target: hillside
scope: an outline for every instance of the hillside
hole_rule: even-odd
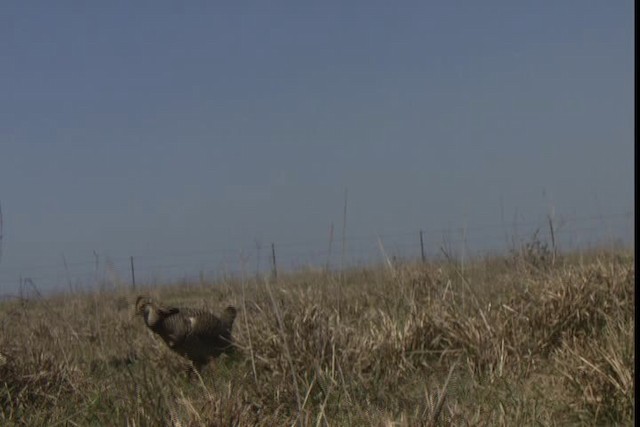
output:
[[[125,289],[83,294],[5,301],[0,304],[0,425],[296,425],[503,425],[632,424],[634,363],[634,253],[620,250],[561,255],[556,260],[537,252],[508,257],[476,260],[463,266],[454,262],[424,264],[402,263],[336,273],[302,271],[269,279],[171,285],[132,291]],[[240,310],[233,331],[239,350],[232,358],[223,356],[205,369],[200,379],[189,381],[184,374],[185,363],[147,330],[141,318],[133,316],[133,303],[138,293],[145,293],[171,304],[209,308],[218,313],[230,303]]]

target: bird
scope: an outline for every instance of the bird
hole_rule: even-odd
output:
[[[231,334],[234,320],[237,314],[236,308],[228,305],[219,318],[208,310],[189,308],[167,307],[156,302],[148,296],[141,295],[137,297],[135,306],[136,314],[142,316],[146,325],[151,331],[160,336],[170,349],[190,361],[197,372],[201,371],[204,366],[211,360],[218,357],[224,353],[231,355],[234,351],[233,339]]]

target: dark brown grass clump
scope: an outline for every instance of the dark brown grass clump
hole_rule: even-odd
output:
[[[536,252],[509,258],[480,260],[462,267],[452,261],[430,265],[389,263],[386,267],[346,271],[343,277],[317,272],[303,272],[270,280],[171,286],[145,290],[164,301],[219,311],[229,304],[239,308],[233,335],[239,349],[231,356],[222,355],[194,381],[184,378],[184,361],[167,349],[133,314],[134,294],[123,291],[6,302],[0,305],[0,425],[78,424],[151,425],[502,425],[631,424],[633,420],[634,312],[633,289],[635,274],[632,254],[623,251],[583,256],[541,256]]]

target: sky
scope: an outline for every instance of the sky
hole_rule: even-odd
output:
[[[4,1],[0,16],[0,205],[3,217],[0,294],[14,293],[20,277],[50,288],[90,283],[116,275],[126,282],[129,259],[134,256],[140,282],[211,271],[267,268],[273,241],[282,267],[340,260],[345,196],[347,204],[345,259],[360,259],[369,251],[419,255],[418,231],[423,229],[427,254],[438,253],[438,247],[464,238],[466,247],[481,251],[504,245],[508,237],[544,227],[549,214],[567,238],[565,245],[581,245],[605,236],[631,242],[633,231],[634,78],[634,5],[632,1],[596,2],[430,1],[328,1],[150,2]],[[331,259],[328,254],[331,223],[334,227]]]

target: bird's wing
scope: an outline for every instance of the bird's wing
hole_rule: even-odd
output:
[[[205,341],[216,338],[225,331],[225,326],[221,320],[213,314],[208,312],[199,312],[188,315],[187,318],[190,324],[190,335],[196,337]]]
[[[181,344],[186,337],[190,330],[190,327],[184,314],[178,308],[172,307],[170,308],[162,308],[161,313],[165,315],[163,322],[163,329],[160,333],[171,348],[173,348]]]

